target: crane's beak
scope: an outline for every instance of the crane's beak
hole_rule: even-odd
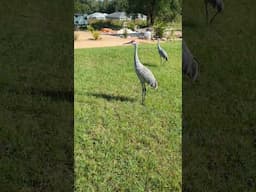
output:
[[[123,44],[131,44],[135,42],[135,40],[132,40],[130,41]]]
[[[132,41],[128,41],[130,42],[123,43],[126,44],[132,44]]]

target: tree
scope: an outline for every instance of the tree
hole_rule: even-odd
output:
[[[181,0],[128,0],[128,8],[129,6],[128,12],[133,13],[142,13],[147,15],[148,17],[148,23],[149,25],[153,25],[156,19],[157,18],[162,19],[165,21],[170,21],[176,18],[177,15],[180,15],[181,11]]]
[[[101,1],[97,0],[74,0],[74,8],[75,12],[81,13],[85,13],[89,14],[93,12],[98,12],[96,11],[110,13],[117,11],[126,11],[128,7],[128,0],[105,0]]]
[[[108,1],[108,3],[106,7],[106,12],[111,13],[115,11],[126,11],[128,7],[128,1],[126,0],[110,0],[112,1]]]
[[[148,23],[152,25],[153,25],[156,12],[157,3],[162,0],[128,0],[129,7],[128,12],[133,13],[142,13],[147,15],[148,17]]]
[[[182,9],[181,4],[182,6],[181,0],[170,0],[166,1],[162,1],[160,5],[159,4],[159,9],[157,14],[157,18],[155,19],[166,22],[170,22],[174,20],[182,18],[181,17],[181,13]]]
[[[74,3],[74,9],[75,13],[85,13],[90,12],[90,8],[88,4],[84,3],[83,3],[79,0],[75,0]]]
[[[165,21],[163,22],[168,22],[172,21],[181,15],[181,4],[182,4],[181,0],[105,0],[101,1],[97,0],[74,0],[74,8],[76,13],[85,13],[89,14],[98,11],[102,12],[111,13],[117,11],[125,11],[129,13],[142,13],[148,16],[148,24],[153,25],[156,20]]]

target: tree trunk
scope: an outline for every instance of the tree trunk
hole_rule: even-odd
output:
[[[154,24],[154,17],[152,13],[151,15],[151,26],[155,25]]]
[[[156,0],[152,0],[151,4],[147,7],[148,13],[149,18],[150,26],[153,26],[154,25],[155,15],[156,3],[157,1]]]
[[[148,12],[148,19],[147,17],[148,21],[147,21],[149,26],[153,26],[154,22],[154,17],[152,13],[153,12]]]

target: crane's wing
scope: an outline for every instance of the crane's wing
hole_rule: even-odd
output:
[[[187,74],[186,75],[191,71],[191,67],[193,62],[193,56],[189,49],[188,48],[185,42],[183,40],[182,45],[182,67],[183,73]]]
[[[182,47],[182,70],[184,74],[189,76],[193,81],[196,80],[199,74],[199,64],[198,60],[194,57],[188,48],[185,42],[183,40]]]
[[[159,54],[167,60],[168,60],[168,55],[165,50],[161,47],[159,47]]]
[[[224,4],[223,0],[216,0],[216,5],[218,12],[221,12],[224,8]]]
[[[199,74],[199,62],[194,56],[192,65],[191,70],[191,77],[194,82],[197,78]]]
[[[144,66],[139,69],[138,70],[139,75],[143,78],[144,81],[152,87],[156,89],[158,86],[157,80],[156,79],[153,74],[149,69]]]

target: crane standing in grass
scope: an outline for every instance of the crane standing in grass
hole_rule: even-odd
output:
[[[215,10],[216,8],[216,12],[214,16],[210,19],[210,23],[212,23],[214,19],[217,15],[218,14],[224,10],[224,4],[223,0],[204,0],[205,4],[205,8],[206,14],[207,23],[209,22],[208,19],[208,4],[210,4]]]
[[[158,37],[157,49],[158,47],[158,52],[160,56],[161,64],[163,63],[162,59],[165,59],[163,60],[168,61],[168,55],[164,49],[160,46],[160,40]]]
[[[134,40],[131,41],[125,44],[133,44],[134,46],[134,63],[135,71],[140,81],[142,88],[142,104],[144,105],[145,98],[146,94],[146,84],[149,84],[152,88],[156,89],[158,88],[158,84],[157,81],[154,76],[152,72],[140,62],[138,55],[138,45],[136,41]]]
[[[189,76],[194,82],[197,78],[199,73],[199,63],[188,48],[184,40],[182,42],[182,70],[183,74]]]

